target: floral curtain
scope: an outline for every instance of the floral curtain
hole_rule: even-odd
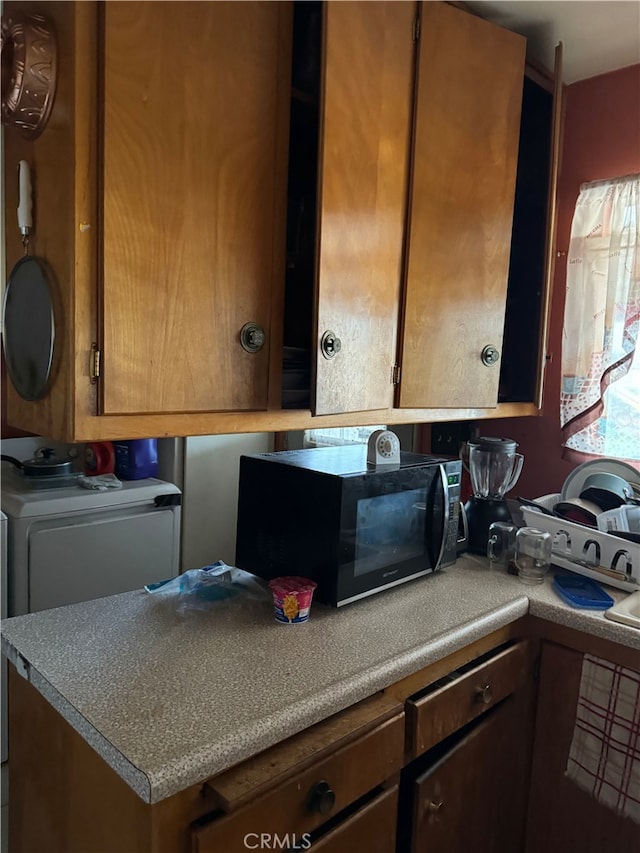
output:
[[[565,446],[587,453],[606,455],[607,418],[605,408],[605,393],[609,387],[627,374],[633,362],[640,321],[640,174],[622,178],[585,184],[581,187],[573,218],[568,256],[565,312],[562,347],[562,381],[560,410],[563,442]],[[628,407],[621,409],[620,419],[631,418],[633,423],[616,422],[616,429],[632,430],[640,442],[640,387],[635,406],[632,391]]]

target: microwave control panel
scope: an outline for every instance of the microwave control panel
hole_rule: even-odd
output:
[[[455,562],[460,506],[462,471],[462,463],[458,460],[444,463],[445,475],[448,487],[449,501],[449,514],[446,533],[446,542],[443,551],[443,560],[442,565],[447,565]]]

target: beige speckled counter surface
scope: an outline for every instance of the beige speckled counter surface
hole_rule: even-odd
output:
[[[600,612],[572,610],[555,595],[548,579],[542,587],[525,587],[517,579],[489,568],[486,560],[465,555],[456,566],[337,610],[314,603],[308,624],[286,626],[274,622],[270,601],[240,600],[219,604],[210,610],[178,614],[172,604],[140,591],[5,620],[2,627],[3,650],[20,668],[23,662],[33,685],[146,802],[156,802],[213,775],[529,613],[639,649],[640,631],[607,620]],[[625,594],[609,590],[618,599]]]

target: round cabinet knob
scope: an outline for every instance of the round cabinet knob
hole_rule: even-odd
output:
[[[500,357],[499,351],[496,347],[491,345],[486,345],[483,349],[481,353],[481,357],[482,363],[486,366],[491,366],[497,363]]]
[[[441,810],[444,804],[442,798],[438,798],[434,795],[433,799],[430,800],[424,804],[424,809],[423,814],[429,824],[436,824],[440,822],[441,818]]]
[[[266,340],[266,335],[263,329],[255,323],[246,323],[242,328],[240,332],[240,341],[242,346],[247,352],[254,353],[260,351],[264,345]]]
[[[327,781],[321,780],[310,790],[308,797],[308,807],[310,811],[317,812],[324,815],[329,813],[332,809],[335,803],[335,794]]]
[[[489,684],[487,684],[476,688],[476,694],[477,700],[483,704],[488,705],[492,702],[493,697],[491,688]]]
[[[341,349],[341,341],[333,331],[327,329],[322,336],[320,344],[322,354],[325,358],[330,359],[334,357]]]

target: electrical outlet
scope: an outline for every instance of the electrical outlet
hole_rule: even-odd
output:
[[[461,444],[471,438],[473,434],[474,426],[473,422],[467,421],[453,422],[434,423],[431,427],[431,452],[435,454],[457,457],[459,454]]]

